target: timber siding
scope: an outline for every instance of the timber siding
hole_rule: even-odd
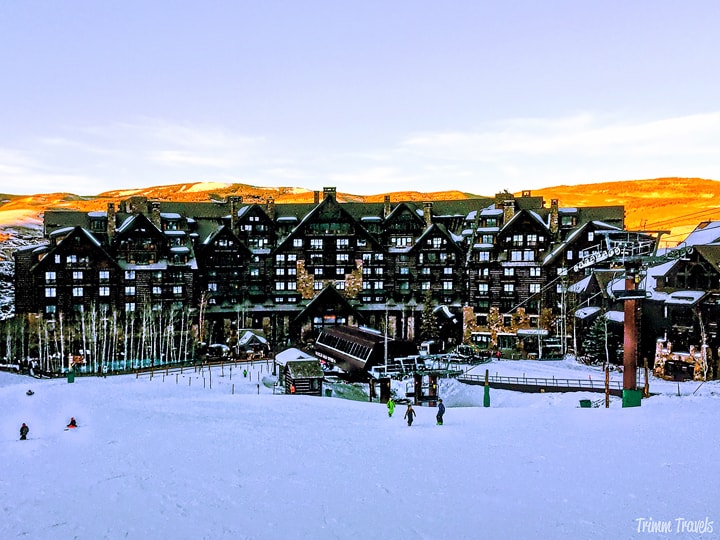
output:
[[[534,323],[540,307],[557,306],[557,291],[552,285],[560,270],[565,271],[597,246],[597,231],[623,231],[623,208],[618,206],[564,209],[525,192],[521,198],[504,193],[495,200],[486,198],[420,203],[412,202],[344,203],[337,200],[334,188],[327,188],[314,204],[243,203],[237,196],[221,202],[175,203],[135,197],[109,205],[107,212],[46,211],[44,224],[46,240],[40,245],[15,252],[16,313],[44,313],[71,312],[101,304],[122,313],[129,309],[199,307],[218,334],[211,337],[214,343],[223,338],[221,333],[243,314],[243,322],[264,330],[272,342],[292,340],[321,331],[322,327],[358,319],[375,328],[387,325],[402,339],[419,336],[421,314],[427,301],[463,322],[463,307],[470,308],[482,327],[492,306],[504,317],[510,317],[521,303]],[[335,290],[330,304],[322,306],[315,302],[328,287]],[[461,340],[463,324],[445,330],[450,339]],[[53,276],[53,291],[48,291],[47,276]]]

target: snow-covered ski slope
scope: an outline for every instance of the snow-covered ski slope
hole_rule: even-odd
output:
[[[213,369],[212,386],[197,373],[150,377],[77,378],[73,384],[0,373],[0,453],[2,457],[0,538],[48,539],[358,539],[531,539],[717,538],[720,534],[720,384],[707,382],[694,394],[698,383],[675,384],[664,385],[665,393],[643,401],[642,408],[622,408],[616,398],[610,408],[578,409],[580,398],[598,399],[599,394],[523,394],[492,390],[490,408],[480,408],[483,389],[443,380],[439,389],[448,408],[443,426],[435,426],[435,409],[417,407],[416,421],[410,429],[402,419],[405,408],[399,405],[393,418],[388,418],[385,405],[332,398],[277,395],[259,382],[257,368],[245,379],[236,368],[231,382],[227,368],[223,377]],[[522,369],[531,377],[549,368],[549,363],[494,363],[489,368],[503,376]],[[695,522],[710,523],[713,532],[688,532]],[[566,366],[580,376],[595,376],[590,367]],[[21,422],[30,425],[29,441],[18,441]],[[71,415],[78,419],[79,430],[63,431]],[[647,526],[666,528],[670,531],[649,534]]]

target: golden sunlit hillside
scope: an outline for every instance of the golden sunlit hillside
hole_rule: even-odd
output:
[[[720,208],[716,202],[720,197],[720,181],[694,178],[660,178],[649,180],[638,180],[551,187],[533,191],[533,195],[542,196],[548,205],[551,199],[558,199],[561,206],[585,206],[624,205],[626,210],[626,227],[635,230],[670,230],[671,234],[663,238],[670,243],[678,242],[701,221],[720,219]],[[0,225],[11,223],[40,223],[40,217],[45,208],[64,208],[90,211],[106,209],[108,202],[116,202],[134,195],[163,200],[192,201],[222,200],[229,195],[240,195],[245,202],[263,202],[270,196],[278,203],[312,203],[315,193],[309,189],[294,187],[265,188],[243,184],[227,184],[198,182],[105,192],[94,196],[82,196],[66,193],[39,194],[26,196],[0,195]],[[409,191],[390,193],[392,201],[408,200],[415,201],[462,199],[480,196],[493,196],[494,193],[471,194],[455,190],[426,193]],[[363,196],[338,191],[337,200],[345,202],[380,202],[386,193]]]
[[[627,228],[633,230],[670,230],[670,234],[662,238],[671,245],[680,241],[701,222],[720,219],[720,181],[695,178],[659,178],[650,180],[638,180],[553,187],[534,191],[532,195],[540,195],[547,201],[558,198],[561,206],[583,206],[624,205],[626,217],[625,223]]]

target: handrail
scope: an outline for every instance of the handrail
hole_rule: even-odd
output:
[[[493,375],[488,377],[488,383],[515,384],[522,384],[536,386],[551,386],[560,388],[565,387],[598,389],[606,387],[604,380],[596,379],[578,379],[552,378],[526,377],[514,377]],[[459,381],[465,380],[473,381],[484,382],[486,377],[469,374],[465,374],[458,377]],[[609,387],[615,389],[622,390],[622,381],[609,381]]]

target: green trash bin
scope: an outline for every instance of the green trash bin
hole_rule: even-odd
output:
[[[583,408],[592,408],[592,401],[588,399],[583,399],[581,400],[580,401],[580,407]]]
[[[622,399],[622,407],[636,407],[641,406],[642,392],[641,390],[623,390]]]
[[[325,397],[332,397],[332,389],[328,388],[326,388],[324,392],[325,392]]]
[[[75,378],[75,374],[74,371],[70,370],[71,371],[68,371],[67,377],[68,383],[74,383]]]

